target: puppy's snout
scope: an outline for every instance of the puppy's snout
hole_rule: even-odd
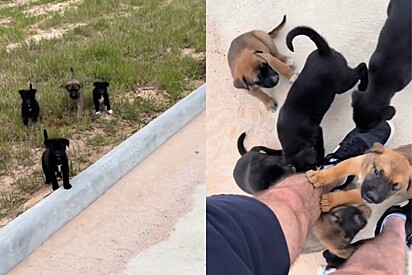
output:
[[[370,203],[377,203],[379,202],[379,198],[377,193],[373,191],[370,190],[365,193],[365,199]]]
[[[278,84],[279,80],[279,75],[275,74],[277,75],[272,76],[271,79],[271,85],[275,86],[276,85]]]

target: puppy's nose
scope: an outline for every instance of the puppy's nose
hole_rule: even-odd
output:
[[[365,195],[366,196],[366,200],[369,202],[373,203],[377,203],[378,201],[378,196],[375,192],[371,191],[367,191]]]
[[[279,81],[279,75],[274,75],[272,78],[273,84],[276,85]]]

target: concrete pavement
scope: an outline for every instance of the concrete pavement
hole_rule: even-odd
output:
[[[146,274],[173,274],[169,272],[177,271],[181,274],[193,274],[205,268],[205,238],[204,211],[205,181],[204,175],[205,159],[205,114],[202,113],[179,131],[102,196],[32,253],[29,257],[12,270],[9,274]]]

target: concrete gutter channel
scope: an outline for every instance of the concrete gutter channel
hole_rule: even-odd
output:
[[[177,103],[164,113],[126,140],[70,181],[74,187],[70,190],[59,189],[41,201],[0,230],[0,274],[5,274],[30,255],[33,251],[102,195],[123,177],[188,123],[206,108],[206,83]]]

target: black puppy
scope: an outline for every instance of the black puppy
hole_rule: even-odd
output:
[[[27,90],[20,90],[18,91],[21,96],[22,100],[22,107],[21,111],[23,122],[27,127],[28,125],[30,118],[32,122],[36,122],[40,111],[39,105],[35,97],[37,90],[32,88],[32,84],[30,84],[30,88]]]
[[[411,54],[412,46],[412,33],[411,24],[412,18],[411,13],[412,9],[411,4],[411,0],[391,0],[388,7],[387,12],[388,17],[380,33],[376,49],[372,55],[369,64],[369,82],[367,90],[364,92],[355,91],[352,95],[353,119],[359,130],[363,132],[372,129],[382,121],[391,119],[395,114],[395,108],[390,106],[390,102],[395,93],[401,90],[410,83],[412,76],[412,58]]]
[[[43,152],[42,159],[42,168],[46,178],[45,184],[52,184],[53,191],[59,188],[57,177],[62,178],[63,180],[63,185],[64,189],[69,189],[72,187],[69,181],[69,165],[68,158],[66,152],[66,146],[69,147],[69,140],[64,138],[59,138],[49,139],[47,132],[44,128],[44,144],[47,149]]]
[[[243,133],[238,137],[237,147],[239,152],[242,157],[238,160],[234,169],[233,174],[235,181],[240,188],[245,192],[252,194],[265,190],[275,184],[278,180],[291,174],[295,173],[295,169],[289,165],[284,165],[282,162],[282,150],[271,149],[263,146],[255,146],[248,152],[246,151],[243,142],[247,133]]]
[[[278,136],[282,146],[284,163],[293,165],[297,172],[304,172],[322,164],[324,157],[323,132],[320,124],[325,114],[331,105],[334,99],[336,94],[340,94],[345,92],[351,88],[361,79],[358,89],[365,90],[367,85],[367,67],[365,63],[360,63],[355,69],[349,68],[346,60],[343,55],[331,48],[324,39],[315,31],[308,27],[302,26],[292,29],[287,35],[286,40],[288,48],[293,52],[294,51],[292,41],[295,36],[302,35],[308,36],[316,45],[318,49],[312,52],[308,57],[302,71],[297,79],[293,84],[279,113],[277,125]]]
[[[109,87],[109,83],[105,81],[103,82],[94,82],[93,84],[95,88],[93,90],[93,99],[96,111],[96,114],[99,115],[100,113],[101,108],[100,107],[104,105],[106,110],[109,114],[113,114],[113,112],[110,105],[109,95],[107,87]]]

